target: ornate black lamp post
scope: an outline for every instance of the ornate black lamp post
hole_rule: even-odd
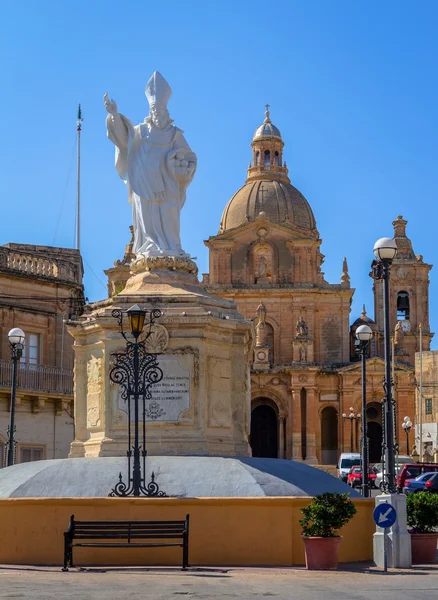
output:
[[[15,409],[16,397],[18,364],[22,355],[24,342],[25,342],[25,333],[19,328],[13,328],[8,332],[8,337],[11,347],[11,354],[13,366],[11,393],[10,418],[10,423],[7,432],[8,441],[7,442],[8,449],[7,458],[7,466],[12,466],[14,463],[15,445],[16,443],[14,438],[16,429],[15,424]]]
[[[350,420],[350,453],[353,453],[353,421],[358,420],[360,420],[361,416],[360,413],[354,415],[354,411],[353,407],[350,407],[350,412],[348,416],[345,412],[342,415],[343,419],[346,420]]]
[[[130,328],[134,341],[129,340],[123,329],[123,311],[117,309],[112,312],[112,316],[117,320],[123,337],[126,341],[126,351],[119,353],[113,353],[115,364],[109,374],[110,380],[121,386],[123,390],[121,397],[127,402],[128,410],[128,485],[124,482],[120,472],[119,481],[109,495],[114,496],[166,496],[155,481],[154,472],[149,483],[145,485],[146,463],[146,401],[151,399],[150,387],[163,379],[163,371],[158,367],[157,355],[148,353],[144,342],[151,335],[153,323],[163,315],[159,309],[153,309],[149,312],[136,305],[126,311],[129,320]],[[142,444],[139,438],[139,408],[140,399],[143,420],[142,435]],[[131,403],[133,403],[134,419],[134,438],[132,446],[131,427]],[[144,328],[147,314],[149,317],[146,332],[143,339],[139,341]],[[133,455],[133,467],[131,476],[131,459]],[[140,454],[143,460],[141,467]]]
[[[368,441],[366,405],[366,358],[368,350],[368,345],[372,335],[372,329],[367,325],[362,325],[357,328],[355,333],[356,337],[359,341],[358,353],[360,353],[362,365],[362,430],[361,445],[362,467],[362,493],[363,497],[369,497],[369,481],[368,472],[369,468],[368,463]]]
[[[383,385],[385,394],[383,405],[384,417],[384,438],[382,441],[382,449],[384,453],[384,474],[382,482],[383,491],[396,494],[395,467],[394,419],[395,407],[395,402],[392,396],[390,341],[389,289],[390,273],[390,266],[397,253],[397,247],[395,241],[389,238],[381,238],[374,244],[374,252],[376,259],[372,264],[374,278],[383,280],[384,322],[384,344],[385,376]]]
[[[411,422],[409,417],[405,416],[402,424],[402,428],[403,428],[406,434],[406,453],[408,457],[409,455],[409,434],[411,430],[412,426],[412,422]]]

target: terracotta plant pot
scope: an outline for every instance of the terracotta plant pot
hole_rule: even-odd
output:
[[[306,568],[310,570],[324,570],[337,569],[338,565],[339,549],[339,545],[342,537],[303,537],[305,548],[306,564]]]
[[[436,557],[438,537],[438,532],[436,533],[411,533],[412,564],[423,564],[436,563]]]

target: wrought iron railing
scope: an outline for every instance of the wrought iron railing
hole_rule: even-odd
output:
[[[20,364],[18,368],[18,390],[31,391],[49,393],[55,393],[65,395],[73,395],[73,372],[72,370],[55,367],[36,365]],[[12,363],[4,360],[0,360],[0,388],[10,388],[12,383]]]

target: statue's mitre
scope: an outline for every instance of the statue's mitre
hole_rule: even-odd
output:
[[[153,105],[163,108],[166,108],[172,91],[169,85],[162,75],[157,71],[155,71],[146,84],[145,94],[151,107]]]

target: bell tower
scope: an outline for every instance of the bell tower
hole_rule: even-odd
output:
[[[406,234],[407,221],[399,215],[393,223],[394,231],[394,239],[397,245],[397,254],[391,266],[390,287],[390,329],[394,337],[395,353],[400,360],[413,364],[415,360],[415,352],[419,351],[419,326],[422,325],[423,335],[423,351],[430,350],[430,342],[434,334],[430,333],[429,316],[429,275],[432,265],[425,263],[422,255],[415,255],[411,241]],[[383,280],[374,280],[373,292],[374,296],[375,319],[379,331],[383,333]],[[383,357],[383,346],[379,352]]]

